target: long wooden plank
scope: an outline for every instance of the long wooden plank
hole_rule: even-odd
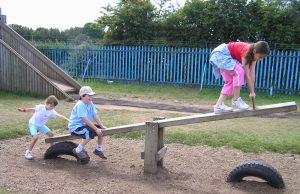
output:
[[[103,131],[103,135],[105,136],[114,134],[118,133],[134,131],[139,130],[145,130],[147,127],[148,126],[144,123],[138,123],[136,124],[126,125],[114,127],[108,128],[104,130]],[[55,136],[50,138],[46,138],[45,141],[47,143],[52,143],[62,141],[72,140],[75,139],[79,139],[80,137],[75,136],[68,134],[64,134],[66,135]]]
[[[286,112],[295,111],[297,110],[297,106],[295,102],[285,102],[287,103],[274,104],[256,107],[256,110],[239,111],[221,114],[210,113],[206,114],[188,116],[154,121],[151,121],[159,124],[159,128],[172,126],[189,124],[205,122],[221,120],[238,118],[256,116],[264,115],[273,113]],[[108,128],[103,132],[104,136],[113,134],[118,133],[134,131],[139,130],[145,130],[148,126],[144,123],[136,123],[138,124],[127,125]],[[73,136],[69,134],[65,135],[61,135],[45,139],[45,143],[50,143],[69,140],[77,139],[80,137]]]
[[[257,106],[255,110],[238,111],[220,114],[210,113],[198,115],[187,116],[183,117],[179,117],[167,119],[154,121],[158,123],[160,128],[163,127],[168,127],[182,125],[198,123],[204,122],[215,121],[219,120],[230,119],[246,117],[258,116],[275,113],[286,112],[295,111],[297,110],[297,106],[295,102],[288,102],[284,103],[274,104],[262,106]]]

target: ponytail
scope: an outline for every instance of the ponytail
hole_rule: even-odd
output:
[[[248,51],[245,58],[246,60],[246,65],[249,65],[249,67],[254,59],[254,44],[250,44]]]
[[[254,60],[254,48],[257,54],[268,54],[268,53],[270,49],[268,43],[264,41],[259,41],[256,43],[250,44],[248,51],[245,58],[246,60],[246,65],[249,65],[250,66]]]

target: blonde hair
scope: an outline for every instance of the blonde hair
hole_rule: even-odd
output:
[[[56,106],[58,105],[58,100],[54,95],[50,95],[45,101],[45,104],[48,104]]]

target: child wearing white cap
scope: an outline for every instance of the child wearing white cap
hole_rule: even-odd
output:
[[[80,99],[75,105],[72,110],[69,123],[68,125],[69,131],[72,135],[79,136],[83,138],[81,143],[77,147],[73,149],[73,153],[77,155],[80,159],[88,157],[87,153],[85,152],[84,147],[87,143],[97,135],[98,137],[98,145],[93,153],[103,159],[108,159],[104,155],[102,146],[103,140],[103,135],[102,130],[106,128],[97,114],[97,111],[92,101],[93,95],[96,93],[88,86],[84,86],[79,90]],[[94,124],[93,122],[94,121],[98,124]]]

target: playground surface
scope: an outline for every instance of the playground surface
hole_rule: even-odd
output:
[[[31,161],[25,160],[23,154],[29,139],[28,135],[23,137],[5,140],[1,140],[0,149],[1,162],[0,175],[0,189],[16,193],[284,193],[297,193],[300,189],[300,155],[272,153],[266,152],[258,154],[254,153],[245,153],[239,150],[225,147],[215,148],[207,146],[190,146],[178,144],[167,144],[168,150],[164,162],[164,168],[160,169],[158,175],[145,175],[143,171],[144,161],[139,157],[144,149],[144,139],[132,139],[105,137],[104,151],[108,157],[108,161],[103,161],[92,153],[97,142],[90,142],[86,148],[91,158],[90,164],[81,165],[76,162],[75,158],[67,156],[52,160],[44,160],[43,155],[50,144],[44,144],[45,135],[41,137],[33,152],[35,159]],[[285,190],[276,189],[260,181],[250,181],[232,184],[226,182],[227,176],[233,167],[247,160],[263,160],[278,170],[282,176],[286,186]],[[136,98],[122,97],[117,100],[112,96],[107,96],[103,98],[128,103],[139,102],[158,112],[158,116],[161,111],[150,105],[157,103],[175,107],[165,111],[178,111],[180,107],[186,113],[184,107],[199,107],[199,111],[210,111],[211,104],[202,105],[198,104],[186,104],[170,100],[153,101]],[[137,111],[142,111],[144,107],[127,107],[121,104],[115,106],[102,99],[102,103],[96,106],[102,109],[125,109]],[[299,117],[299,114],[279,114],[278,117]]]
[[[82,165],[77,164],[75,158],[67,156],[58,159],[50,160],[43,160],[43,154],[49,145],[44,143],[42,137],[34,152],[35,159],[31,161],[24,159],[23,154],[25,147],[24,143],[28,137],[22,137],[16,139],[2,140],[0,147],[1,162],[0,175],[0,187],[8,191],[16,193],[267,193],[282,193],[283,191],[271,187],[264,183],[250,181],[233,184],[226,183],[226,177],[235,165],[250,159],[260,159],[270,164],[280,172],[286,185],[285,193],[297,193],[300,189],[300,156],[298,155],[271,153],[263,153],[259,154],[249,153],[244,153],[238,150],[221,147],[222,148],[214,148],[207,146],[189,146],[177,144],[168,144],[168,150],[165,160],[165,168],[161,169],[157,175],[143,175],[143,160],[140,159],[140,153],[144,148],[144,140],[119,139],[108,137],[105,140],[105,150],[108,160],[104,161],[92,154],[96,142],[90,142],[86,148],[91,158],[90,164]]]

